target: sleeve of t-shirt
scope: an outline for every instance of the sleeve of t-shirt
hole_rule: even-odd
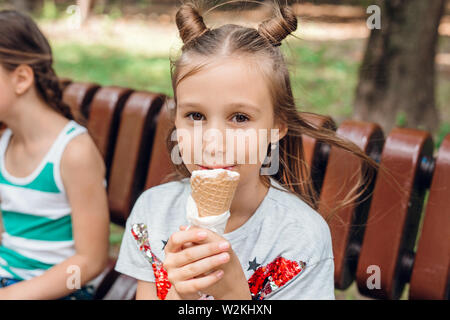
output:
[[[134,223],[145,223],[146,221],[145,217],[147,212],[146,203],[148,203],[149,192],[147,191],[142,194],[137,200],[127,221],[120,249],[118,260],[115,267],[115,270],[121,273],[139,280],[150,282],[155,282],[155,276],[150,262],[145,258],[143,253],[139,250],[138,245],[131,232],[131,228]]]

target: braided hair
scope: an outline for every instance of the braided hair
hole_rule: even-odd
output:
[[[32,68],[34,75],[34,81],[37,92],[41,97],[50,107],[70,120],[74,119],[69,106],[63,102],[62,97],[63,92],[58,78],[52,66],[53,62],[52,50],[47,40],[33,20],[26,15],[14,10],[4,10],[0,12],[0,63],[7,71],[13,71],[20,65],[24,64],[28,65]]]

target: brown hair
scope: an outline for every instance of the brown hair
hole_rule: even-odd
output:
[[[70,109],[62,100],[62,91],[59,80],[52,66],[53,62],[52,51],[48,41],[31,18],[19,12],[12,10],[0,11],[0,64],[8,71],[12,71],[22,64],[28,65],[32,68],[34,75],[35,86],[39,95],[49,106],[67,118],[73,121],[73,116]]]
[[[363,160],[357,183],[336,208],[328,208],[324,218],[328,221],[340,209],[357,201],[366,191],[375,175],[376,170],[381,168],[379,164],[368,156],[354,143],[338,136],[331,126],[325,127],[318,127],[308,120],[297,110],[292,91],[288,70],[279,46],[282,40],[297,29],[297,18],[290,7],[275,5],[274,9],[275,17],[261,23],[258,29],[229,24],[210,30],[205,24],[197,6],[191,3],[181,5],[176,15],[176,22],[183,44],[179,59],[171,62],[172,79],[175,107],[171,111],[173,120],[176,109],[176,87],[180,81],[200,70],[202,66],[195,66],[181,77],[179,70],[191,64],[191,57],[242,55],[249,57],[256,57],[262,61],[268,61],[269,69],[262,73],[266,78],[270,88],[276,120],[282,121],[287,124],[288,130],[286,136],[279,140],[279,171],[272,177],[288,190],[317,210],[319,205],[319,196],[312,182],[310,171],[304,159],[304,150],[301,137],[305,135],[314,138],[323,143],[343,149]],[[175,174],[171,177],[177,179],[191,176],[185,164],[175,165]],[[171,140],[171,135],[175,127],[174,125],[166,139],[169,154],[177,144]],[[261,181],[265,186],[270,187],[270,180],[268,176],[261,175]],[[329,123],[329,117],[313,114],[316,119],[324,119],[324,123]],[[269,143],[268,152],[270,153],[271,147]]]

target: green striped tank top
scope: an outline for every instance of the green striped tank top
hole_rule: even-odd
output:
[[[0,139],[0,206],[3,224],[3,230],[0,247],[0,276],[22,280],[26,280],[40,275],[53,266],[60,263],[75,254],[75,249],[72,231],[71,209],[60,174],[60,160],[66,146],[73,138],[87,131],[84,127],[72,120],[66,124],[37,168],[27,177],[14,177],[7,172],[5,166],[5,152],[9,143],[12,133],[11,129],[6,129]]]

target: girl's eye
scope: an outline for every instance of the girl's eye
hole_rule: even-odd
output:
[[[203,116],[201,113],[196,112],[192,112],[188,114],[185,116],[189,117],[190,120],[197,121],[201,121]]]
[[[236,114],[233,118],[237,119],[236,120],[236,122],[240,123],[245,122],[249,120],[249,118],[243,114],[237,113],[239,114]]]
[[[204,118],[202,114],[198,112],[191,112],[186,115],[190,120],[195,121],[200,121],[205,120],[202,118]],[[245,122],[250,120],[249,119],[246,115],[238,113],[231,118],[236,122],[239,123]]]

